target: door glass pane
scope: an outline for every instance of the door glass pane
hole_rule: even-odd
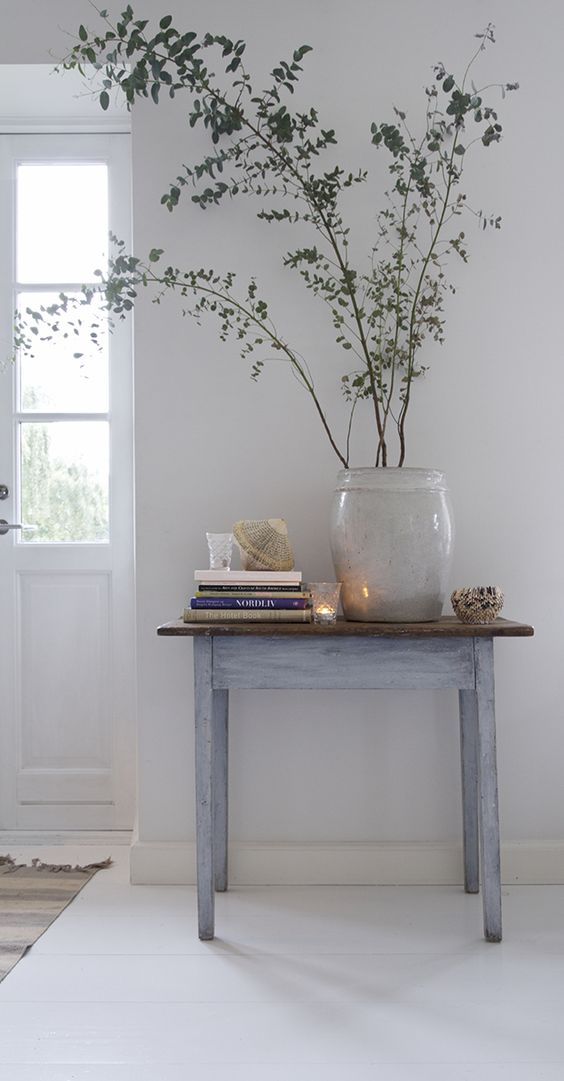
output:
[[[107,166],[102,163],[56,163],[21,163],[17,169],[17,281],[24,283],[76,282],[80,284],[93,281],[95,269],[105,269],[107,265],[108,209]]]
[[[94,302],[70,317],[75,324],[80,316],[84,325],[75,329],[61,320],[61,330],[67,329],[70,335],[66,340],[59,332],[52,341],[41,342],[39,334],[33,343],[34,357],[22,354],[20,358],[20,410],[25,411],[58,412],[108,412],[108,374],[107,317]],[[42,305],[48,306],[57,300],[58,294],[40,293],[20,293],[19,308],[24,313],[27,307],[36,310]],[[90,334],[94,322],[99,325],[97,331],[99,347],[91,343]]]
[[[26,422],[21,424],[21,522],[37,528],[22,531],[20,540],[24,543],[75,542],[103,542],[109,539],[108,515],[109,459],[109,427],[107,422],[95,421],[64,421],[47,423]]]

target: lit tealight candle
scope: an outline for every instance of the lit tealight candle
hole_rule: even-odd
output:
[[[314,622],[320,624],[331,624],[336,622],[341,583],[310,583],[309,587],[312,593],[313,615]]]

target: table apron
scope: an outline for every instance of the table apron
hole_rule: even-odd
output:
[[[465,690],[475,690],[474,642],[472,638],[431,638],[411,637],[393,638],[328,636],[324,638],[297,639],[278,637],[227,637],[213,636],[212,685],[214,689],[244,688],[251,689],[385,689],[401,688],[428,689],[453,687]]]

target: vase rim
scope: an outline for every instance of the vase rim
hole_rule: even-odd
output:
[[[337,487],[349,490],[358,486],[372,488],[405,490],[421,490],[448,491],[448,485],[445,471],[431,468],[401,467],[354,467],[338,471],[337,479]]]
[[[349,472],[368,473],[378,473],[382,474],[389,473],[402,473],[400,474],[437,472],[444,473],[444,471],[436,469],[436,467],[418,467],[396,466],[351,466],[339,471],[343,473]]]

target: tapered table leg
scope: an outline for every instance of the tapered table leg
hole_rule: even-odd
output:
[[[214,872],[213,849],[213,744],[214,740],[212,672],[212,637],[202,637],[194,639],[195,728],[196,834],[197,862],[198,922],[200,940],[209,940],[214,938]]]
[[[214,690],[213,695],[213,802],[214,836],[213,844],[214,860],[214,879],[216,891],[226,891],[228,887],[228,690]]]
[[[489,638],[474,638],[476,688],[478,713],[478,734],[480,797],[480,836],[484,922],[484,932],[486,940],[494,942],[502,940],[500,850],[496,748],[494,689],[493,639]]]
[[[463,827],[464,879],[465,891],[469,893],[479,893],[479,822],[478,818],[479,782],[478,757],[478,716],[476,691],[471,690],[459,690],[459,697],[461,768]]]

